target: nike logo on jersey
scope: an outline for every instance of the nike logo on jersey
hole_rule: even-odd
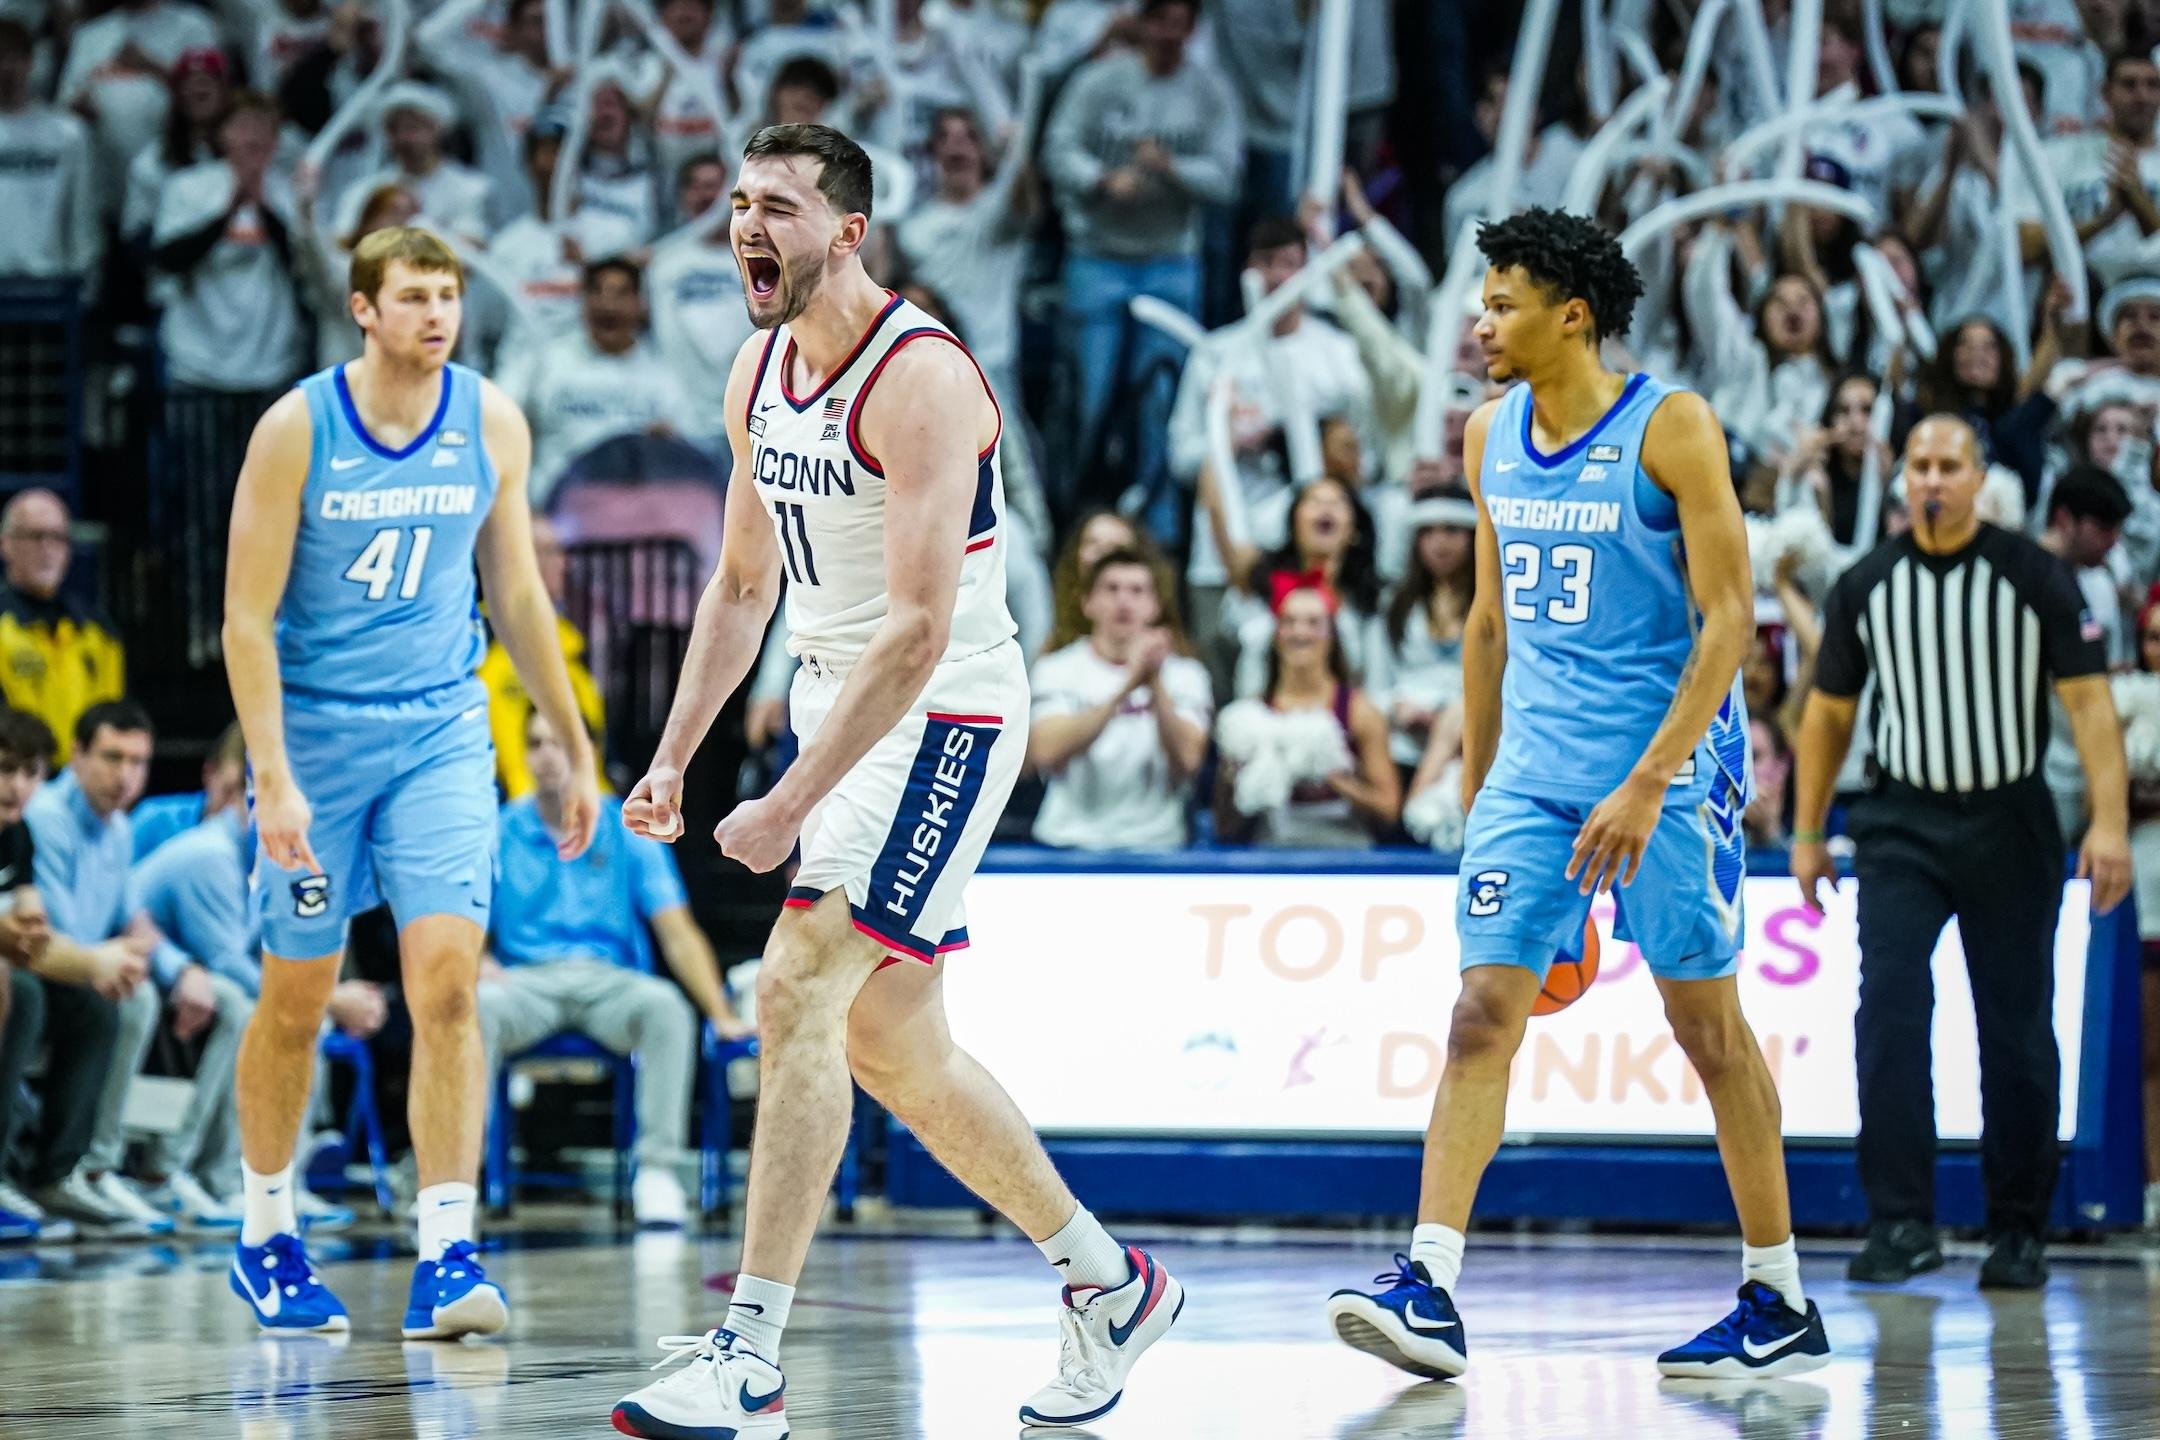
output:
[[[767,402],[759,407],[759,413],[763,413],[771,410],[777,402]]]
[[[1763,1346],[1759,1347],[1751,1338],[1743,1337],[1742,1346],[1744,1352],[1750,1359],[1763,1360],[1775,1355],[1803,1339],[1808,1332],[1801,1330]]]
[[[1503,473],[1511,471],[1519,466],[1520,461],[1495,461],[1495,471]]]
[[[343,457],[330,460],[330,467],[332,471],[342,472],[359,466],[365,462],[365,457]]]
[[[247,1293],[252,1305],[263,1319],[275,1319],[282,1311],[282,1296],[273,1277],[266,1277],[269,1281],[267,1293],[259,1294],[255,1291],[246,1269],[237,1257],[233,1261],[234,1273]]]

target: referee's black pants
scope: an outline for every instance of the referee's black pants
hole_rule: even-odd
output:
[[[1873,1221],[1934,1221],[1936,1144],[1931,1044],[1934,997],[1930,962],[1942,928],[1954,916],[1959,922],[1976,1014],[1982,1109],[1981,1163],[1989,1232],[2044,1232],[2057,1176],[2060,1059],[2053,1028],[2054,938],[2062,896],[2064,844],[2049,793],[2036,777],[1985,795],[1944,796],[1888,782],[1853,808],[1862,979],[1856,1029],[1860,1124],[1856,1159]]]

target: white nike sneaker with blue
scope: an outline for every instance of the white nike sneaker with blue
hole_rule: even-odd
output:
[[[785,1379],[780,1369],[728,1329],[716,1328],[698,1336],[663,1336],[658,1344],[668,1355],[652,1369],[662,1369],[684,1358],[690,1363],[622,1399],[612,1413],[612,1424],[619,1433],[647,1440],[787,1440],[789,1430],[785,1409]]]
[[[1804,1314],[1792,1308],[1776,1290],[1750,1279],[1740,1288],[1738,1305],[1732,1313],[1687,1343],[1659,1356],[1658,1372],[1670,1378],[1772,1378],[1799,1375],[1823,1368],[1832,1353],[1818,1306],[1810,1300]]]
[[[489,1279],[478,1261],[476,1247],[467,1240],[450,1245],[436,1261],[422,1260],[416,1264],[402,1329],[405,1340],[456,1340],[467,1334],[492,1335],[506,1328],[509,1316],[507,1301],[499,1286]]]
[[[1405,1254],[1395,1254],[1396,1271],[1379,1273],[1373,1283],[1388,1287],[1377,1294],[1348,1289],[1334,1292],[1325,1309],[1331,1328],[1344,1343],[1405,1371],[1428,1379],[1453,1379],[1467,1369],[1467,1343],[1462,1323],[1448,1292],[1428,1283],[1425,1272]]]
[[[344,1306],[314,1272],[298,1236],[280,1233],[261,1246],[237,1244],[228,1279],[231,1290],[250,1304],[259,1325],[266,1331],[332,1333],[349,1331],[349,1320]]]
[[[1126,1253],[1131,1272],[1128,1281],[1112,1289],[1076,1292],[1069,1286],[1062,1291],[1061,1340],[1058,1378],[1035,1393],[1020,1409],[1019,1417],[1026,1425],[1042,1427],[1078,1426],[1107,1414],[1121,1401],[1127,1375],[1143,1352],[1168,1332],[1181,1313],[1186,1298],[1182,1285],[1143,1250],[1127,1246]]]

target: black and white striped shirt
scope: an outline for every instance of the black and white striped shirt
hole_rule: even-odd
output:
[[[1815,686],[1829,696],[1858,697],[1871,673],[1876,680],[1870,723],[1875,765],[1890,779],[1943,793],[1984,793],[2036,774],[2048,742],[2048,696],[2054,681],[2105,672],[2101,627],[2089,611],[2070,567],[2025,537],[1983,523],[1975,539],[1955,555],[1930,555],[1905,535],[1882,544],[1839,578],[1825,607]]]

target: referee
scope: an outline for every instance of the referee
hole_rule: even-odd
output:
[[[1973,429],[1958,418],[1936,414],[1911,431],[1903,471],[1913,530],[1874,549],[1839,579],[1826,603],[1817,672],[1800,724],[1792,872],[1816,911],[1819,883],[1838,880],[1822,829],[1866,679],[1873,672],[1871,788],[1850,813],[1856,856],[1861,985],[1856,1031],[1860,1124],[1856,1158],[1871,1217],[1868,1243],[1848,1268],[1850,1280],[1895,1283],[1943,1264],[1934,1226],[1936,1143],[1930,1042],[1934,996],[1930,960],[1946,920],[1959,919],[1977,1020],[1984,1127],[1980,1152],[1991,1250],[1979,1274],[1982,1287],[2032,1289],[2046,1281],[2042,1242],[2058,1170],[2059,1057],[2052,1025],[2054,936],[2061,899],[2063,838],[2039,765],[2048,745],[2048,684],[2061,699],[2090,785],[2091,817],[2077,872],[2092,879],[2095,910],[2113,909],[2130,886],[2126,765],[2099,636],[2071,570],[2030,540],[1979,521],[1973,508],[1984,474]]]

